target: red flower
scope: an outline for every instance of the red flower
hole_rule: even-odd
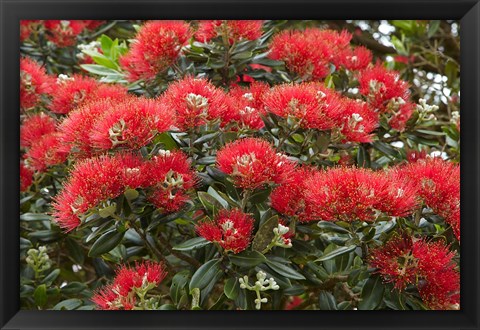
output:
[[[162,212],[169,213],[178,211],[190,199],[188,192],[196,185],[196,176],[190,165],[187,156],[180,151],[161,151],[158,155],[154,157],[149,165],[148,170],[152,178],[151,186],[153,190],[148,199],[158,208],[162,210]]]
[[[271,205],[277,212],[293,217],[298,217],[300,221],[305,221],[310,219],[311,215],[307,213],[307,208],[305,198],[305,194],[309,187],[307,184],[308,179],[314,174],[312,168],[296,168],[289,176],[287,181],[274,189],[270,195]]]
[[[288,299],[285,305],[285,310],[293,310],[304,302],[304,299],[299,296],[293,296]]]
[[[372,62],[372,53],[366,48],[362,46],[359,46],[354,48],[346,48],[341,51],[333,57],[333,63],[337,66],[346,68],[348,70],[352,70],[352,71],[364,69]]]
[[[294,164],[287,159],[285,155],[277,154],[275,150],[267,141],[255,138],[244,138],[225,145],[217,154],[217,165],[220,170],[232,176],[235,185],[245,189],[256,189],[267,184],[284,182],[293,169]]]
[[[55,92],[50,106],[50,110],[55,113],[62,114],[66,114],[76,108],[81,106],[89,101],[96,100],[95,92],[98,88],[100,84],[94,78],[86,77],[77,74],[66,80],[59,80],[56,85]]]
[[[96,304],[98,310],[132,310],[135,306],[136,302],[137,290],[144,294],[161,283],[167,274],[163,264],[159,264],[151,261],[144,262],[136,263],[134,267],[123,266],[117,269],[115,277],[112,284],[108,285],[97,291],[95,293],[91,300]]]
[[[128,53],[120,58],[120,63],[124,69],[128,72],[127,79],[130,81],[135,81],[141,79],[154,79],[156,75],[174,64],[180,53],[181,49],[190,38],[192,34],[189,23],[181,21],[150,21],[143,25],[138,32],[134,42],[130,45],[130,49]]]
[[[404,131],[407,123],[414,111],[415,107],[413,103],[409,102],[389,102],[389,108],[388,112],[393,114],[389,121],[390,126],[394,129],[400,131]]]
[[[195,34],[195,40],[202,42],[208,42],[212,39],[218,36],[222,36],[226,32],[228,39],[232,45],[233,41],[243,40],[241,39],[254,40],[259,38],[262,34],[262,29],[263,21],[259,20],[206,20],[204,21],[199,21],[199,26],[197,31]]]
[[[415,191],[414,187],[395,177],[384,172],[380,172],[359,168],[334,168],[326,171],[316,172],[305,184],[310,188],[306,192],[306,198],[307,212],[311,212],[313,219],[319,219],[327,221],[334,221],[339,220],[351,222],[357,220],[370,222],[375,220],[381,212],[391,216],[406,216],[416,207]]]
[[[20,107],[24,109],[28,109],[37,105],[43,95],[49,95],[52,91],[52,86],[54,81],[38,63],[28,58],[22,58],[20,61]]]
[[[56,124],[55,120],[44,113],[40,113],[25,119],[20,128],[20,146],[29,148],[33,144],[39,140],[45,135],[55,132],[56,128]]]
[[[288,70],[297,74],[306,80],[321,79],[328,75],[330,71],[329,65],[339,53],[349,47],[351,36],[347,31],[338,32],[330,30],[323,30],[311,28],[304,31],[284,31],[274,36],[270,48],[269,57],[275,60],[279,60],[284,61]]]
[[[170,113],[176,113],[177,117],[177,125],[182,130],[189,130],[199,126],[203,125],[208,121],[212,121],[223,116],[228,109],[225,94],[205,79],[197,79],[187,76],[182,80],[174,82],[169,86],[161,100],[165,105]]]
[[[24,161],[20,161],[20,191],[22,192],[28,190],[28,189],[31,185],[33,181],[33,171],[32,171],[26,166],[25,165]]]
[[[367,143],[372,141],[372,133],[378,125],[379,118],[377,113],[366,103],[359,100],[356,100],[345,98],[341,100],[340,110],[337,114],[336,118],[334,118],[335,125],[343,137],[341,141],[345,142],[349,141]]]
[[[430,207],[434,212],[444,218],[447,223],[451,225],[455,235],[460,241],[460,169],[459,165],[451,162],[445,161],[440,158],[425,158],[409,164],[399,169],[399,174],[416,186],[416,192],[426,206]]]
[[[382,112],[387,112],[387,106],[389,102],[396,101],[399,103],[406,102],[410,95],[408,83],[400,79],[400,76],[398,72],[386,69],[380,64],[366,68],[366,69],[359,72],[358,80],[360,85],[360,93],[366,96],[369,103],[376,109]]]
[[[67,231],[71,231],[81,223],[80,218],[90,209],[97,206],[101,203],[117,197],[129,188],[133,189],[138,188],[135,184],[143,186],[151,180],[151,174],[145,167],[141,160],[130,154],[117,154],[113,156],[102,156],[83,160],[76,163],[62,191],[57,195],[53,204],[54,211],[53,215],[59,225]]]
[[[335,92],[316,83],[304,83],[296,85],[278,85],[265,95],[264,102],[266,109],[276,115],[286,119],[295,119],[301,127],[308,128],[313,128],[321,130],[327,130],[332,128],[334,123],[333,118],[338,115],[340,104],[340,98]]]
[[[216,242],[227,251],[231,251],[236,254],[244,250],[249,246],[254,223],[254,219],[249,215],[244,213],[238,209],[234,209],[232,210],[221,210],[213,221],[202,221],[197,224],[196,230],[199,235],[212,242]]]
[[[52,133],[42,137],[42,138],[31,145],[30,149],[26,152],[26,157],[29,164],[34,170],[38,171],[43,172],[49,167],[64,163],[67,157],[67,153],[61,150],[61,143],[58,133]]]
[[[90,140],[94,148],[105,150],[119,148],[138,149],[148,144],[156,134],[169,130],[175,124],[175,119],[171,114],[167,108],[162,105],[159,101],[141,98],[132,97],[114,105],[109,111],[104,112],[102,116],[95,121],[90,130]]]
[[[229,110],[225,116],[224,116],[222,124],[225,125],[232,122],[236,123],[240,129],[244,129],[259,130],[265,126],[261,116],[265,114],[265,112],[262,99],[264,94],[270,89],[266,83],[258,82],[254,82],[247,88],[236,86],[231,89],[229,93]]]
[[[47,31],[46,35],[48,40],[55,44],[59,47],[66,47],[75,45],[76,41],[76,37],[83,32],[87,25],[86,21],[82,20],[47,20],[43,22]]]
[[[455,253],[449,251],[447,246],[440,242],[428,242],[424,240],[418,240],[404,235],[394,237],[383,246],[372,251],[369,257],[370,265],[378,269],[377,271],[381,276],[385,282],[393,283],[395,288],[399,290],[404,290],[406,286],[411,284],[416,285],[423,300],[430,309],[452,309],[454,305],[459,303],[460,278],[453,260]]]

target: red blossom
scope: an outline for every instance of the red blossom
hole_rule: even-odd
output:
[[[22,58],[20,61],[20,107],[24,109],[28,109],[37,105],[40,101],[42,96],[51,94],[54,81],[38,63],[28,58]]]
[[[158,208],[164,212],[169,213],[178,211],[190,198],[188,194],[191,189],[195,186],[197,178],[186,155],[180,151],[161,151],[158,155],[154,157],[149,165],[148,171],[152,177],[152,191],[148,199]]]
[[[227,105],[226,96],[223,91],[217,88],[205,79],[196,79],[187,75],[183,80],[177,81],[171,84],[166,91],[161,100],[165,105],[170,113],[176,113],[177,119],[177,126],[182,130],[189,130],[199,126],[203,125],[207,122],[223,117],[228,109]]]
[[[234,41],[238,41],[243,39],[250,40],[258,39],[262,34],[262,29],[263,21],[259,20],[207,20],[203,21],[199,21],[199,26],[197,31],[195,34],[195,40],[202,42],[208,42],[215,37],[224,35],[225,32],[231,45]]]
[[[369,67],[359,72],[358,79],[360,86],[360,93],[367,97],[368,102],[376,109],[381,112],[387,112],[389,102],[396,102],[402,104],[403,102],[407,102],[410,94],[408,83],[400,79],[398,71],[388,70],[380,64],[377,65]]]
[[[285,62],[287,68],[298,75],[307,80],[311,80],[322,79],[330,73],[329,63],[333,62],[334,57],[349,47],[349,43],[352,36],[347,31],[338,32],[330,30],[323,30],[312,28],[301,31],[285,31],[281,32],[274,37],[270,46],[270,50],[269,57],[275,60],[280,60]]]
[[[39,113],[41,114],[36,114],[24,120],[20,128],[20,146],[25,147],[31,147],[35,142],[39,140],[45,135],[51,134],[56,131],[56,123],[54,119],[44,113]]]
[[[143,295],[154,287],[158,286],[163,280],[167,274],[164,265],[150,261],[136,262],[135,267],[122,266],[117,269],[115,277],[112,284],[105,286],[99,290],[97,290],[91,299],[96,305],[97,309],[102,310],[130,310],[134,308],[136,303],[136,292],[141,290]]]
[[[24,162],[25,161],[20,161],[20,191],[22,192],[28,190],[28,189],[31,185],[33,181],[33,171],[26,166]]]
[[[27,161],[32,168],[37,171],[44,172],[49,167],[57,165],[63,163],[67,158],[68,154],[60,149],[61,143],[58,133],[50,133],[52,134],[45,135],[40,139],[33,143],[29,149],[26,154]]]
[[[372,53],[366,48],[362,46],[351,48],[346,48],[341,51],[333,57],[333,63],[337,66],[346,68],[346,69],[354,71],[364,69],[372,62]]]
[[[134,42],[130,45],[130,49],[128,53],[120,58],[120,63],[124,69],[128,72],[127,79],[130,81],[135,81],[141,79],[145,79],[149,80],[154,79],[157,74],[160,73],[175,63],[180,53],[181,49],[192,36],[192,32],[189,24],[183,21],[152,21],[148,22],[141,27],[137,34]]]
[[[295,165],[287,159],[285,155],[277,154],[274,148],[265,140],[254,138],[244,138],[225,145],[217,154],[217,164],[219,169],[232,177],[236,186],[246,189],[257,189],[267,184],[284,182],[293,169]]]
[[[413,239],[405,235],[400,236],[396,236],[380,247],[372,251],[369,260],[371,266],[377,268],[377,273],[379,273],[385,282],[392,283],[397,290],[403,290],[409,285],[416,285],[423,300],[429,308],[441,310],[446,309],[455,309],[455,305],[459,303],[459,298],[460,280],[456,265],[453,259],[456,253],[448,251],[448,247],[441,242],[428,242],[424,240]]]
[[[119,148],[138,149],[148,144],[155,135],[166,131],[172,128],[175,123],[175,117],[157,100],[141,98],[132,97],[116,104],[98,118],[92,126],[90,130],[90,140],[93,147],[97,149],[104,150]]]
[[[306,221],[312,217],[307,211],[305,198],[305,194],[309,188],[307,184],[308,179],[314,174],[313,169],[309,168],[297,168],[288,176],[288,180],[274,189],[270,196],[271,206],[278,212],[291,217],[298,217],[300,221]]]
[[[87,21],[81,20],[45,20],[44,23],[45,28],[47,31],[47,39],[59,47],[65,47],[72,46],[76,44],[77,36],[83,32],[87,25]]]
[[[341,103],[339,95],[330,89],[326,88],[320,84],[314,83],[301,83],[303,84],[291,85],[285,84],[276,86],[264,96],[264,103],[265,107],[269,112],[286,119],[294,119],[301,127],[308,128],[313,128],[321,130],[327,130],[332,128],[334,124],[333,119],[338,116]]]
[[[316,172],[306,183],[309,188],[306,195],[307,212],[311,212],[312,219],[330,221],[335,221],[339,220],[351,222],[356,220],[372,222],[382,213],[392,216],[404,216],[410,214],[417,204],[414,192],[414,187],[393,175],[381,171],[377,172],[368,169],[358,168],[344,168],[340,167]]]
[[[349,141],[367,143],[372,141],[373,132],[378,125],[379,119],[378,114],[366,103],[362,101],[345,98],[341,100],[340,110],[337,114],[336,118],[334,118],[335,126],[343,137],[341,141],[345,142]]]
[[[196,227],[196,230],[199,235],[210,241],[218,243],[221,246],[227,251],[231,251],[236,254],[244,250],[249,246],[254,223],[254,219],[248,214],[243,213],[240,209],[234,209],[232,210],[221,210],[213,220],[205,220],[198,223]]]
[[[55,113],[62,114],[66,114],[91,100],[95,100],[96,99],[94,95],[100,84],[95,78],[86,77],[76,74],[66,80],[60,81],[57,82],[54,95],[50,106],[50,110]]]
[[[430,207],[434,212],[444,218],[447,223],[451,225],[456,237],[460,240],[460,165],[443,160],[440,158],[423,158],[409,164],[399,169],[399,174],[416,186],[416,193],[426,206]]]

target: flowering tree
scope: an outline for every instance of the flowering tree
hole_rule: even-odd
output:
[[[447,21],[215,21],[21,21],[20,106],[21,303],[27,309],[170,310],[201,309],[279,309],[340,310],[355,309],[432,310],[459,309],[460,192],[458,23]]]

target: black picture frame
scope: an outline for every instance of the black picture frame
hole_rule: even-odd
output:
[[[0,0],[1,43],[0,178],[0,329],[234,329],[442,329],[479,329],[479,245],[480,131],[480,4],[477,0],[363,0],[330,0],[326,1],[290,0],[173,0],[163,1],[141,0],[137,1],[77,0]],[[461,19],[461,100],[462,116],[461,141],[461,212],[462,216],[461,311],[377,311],[373,312],[359,311],[326,312],[320,311],[259,312],[255,311],[230,312],[226,311],[197,312],[193,311],[130,312],[78,311],[47,311],[19,310],[19,228],[18,224],[19,158],[19,25],[20,19],[121,19],[126,18],[151,19],[199,19],[214,18],[237,19],[314,19]]]

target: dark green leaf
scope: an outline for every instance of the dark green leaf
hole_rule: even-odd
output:
[[[238,254],[230,255],[229,256],[230,261],[234,264],[241,267],[253,267],[261,263],[266,261],[266,259],[264,255],[256,251],[245,251]]]
[[[365,283],[362,289],[361,295],[362,299],[359,304],[358,307],[359,310],[374,310],[378,306],[379,306],[382,300],[384,292],[384,287],[381,281],[380,276],[371,276]]]
[[[323,255],[319,258],[314,261],[324,261],[332,259],[336,257],[352,251],[355,250],[356,246],[354,245],[350,245],[352,246],[342,246],[335,249],[334,250]]]
[[[346,229],[338,225],[333,222],[327,221],[319,221],[317,225],[320,228],[326,231],[340,233],[348,233],[350,232]]]
[[[285,277],[290,279],[301,280],[305,280],[305,277],[300,273],[294,269],[284,264],[277,262],[269,260],[267,260],[266,263],[272,270]]]
[[[232,300],[235,300],[237,297],[239,293],[240,289],[238,278],[229,278],[225,283],[224,290],[225,296]]]
[[[319,295],[319,304],[320,310],[337,310],[336,302],[334,296],[329,292],[322,290]]]
[[[79,299],[68,299],[58,303],[58,304],[53,307],[53,310],[73,310],[81,306],[82,305],[82,301]]]
[[[43,213],[25,213],[21,215],[20,216],[20,220],[25,221],[49,221],[51,220],[51,216],[48,215]]]
[[[187,271],[183,271],[181,272],[176,274],[172,279],[172,283],[170,289],[170,296],[175,304],[178,304],[180,301],[181,295],[182,297],[183,290],[188,282],[188,278],[189,272]]]
[[[34,296],[35,304],[40,307],[44,306],[46,303],[48,298],[47,295],[47,291],[45,283],[37,287],[34,292]]]
[[[121,233],[115,230],[113,230],[105,233],[98,238],[92,246],[88,254],[91,257],[97,257],[114,249],[122,240],[124,236],[125,232]]]
[[[190,291],[195,288],[204,289],[216,275],[220,268],[220,259],[212,259],[207,262],[200,267],[193,275],[191,280],[189,286]]]
[[[191,239],[190,239],[180,244],[173,247],[173,250],[184,251],[189,251],[191,250],[200,248],[207,245],[211,243],[211,242],[202,237],[196,237]]]
[[[266,221],[261,225],[256,234],[253,240],[252,246],[254,250],[262,252],[272,240],[274,237],[273,229],[278,226],[278,216],[276,215],[266,220]]]

